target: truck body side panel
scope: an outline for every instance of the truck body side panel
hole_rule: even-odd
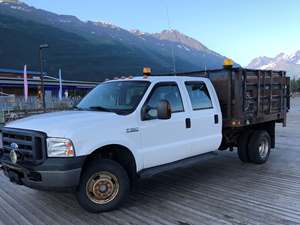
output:
[[[216,90],[221,106],[223,118],[223,128],[230,127],[235,128],[273,121],[285,123],[287,114],[289,107],[289,79],[284,71],[277,71],[255,70],[239,68],[228,68],[224,69],[212,70],[188,73],[176,74],[180,76],[187,76],[206,77],[210,79]]]

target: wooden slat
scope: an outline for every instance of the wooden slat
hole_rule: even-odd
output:
[[[261,71],[257,71],[257,117],[260,117],[260,113],[261,97]]]
[[[19,224],[32,225],[36,224],[67,225],[101,224],[110,225],[171,224],[179,225],[216,224],[247,224],[252,225],[259,224],[270,225],[279,224],[292,225],[300,224],[300,131],[300,98],[294,98],[292,102],[292,107],[288,117],[288,128],[277,127],[277,148],[271,152],[269,163],[262,165],[247,164],[240,162],[235,152],[220,152],[218,156],[198,164],[192,167],[173,170],[139,182],[137,190],[132,194],[127,202],[119,209],[115,211],[101,214],[90,214],[81,209],[73,195],[69,193],[55,193],[32,190],[25,187],[12,184],[1,174],[0,179],[0,224],[10,225]]]
[[[269,74],[270,74],[270,91],[269,89],[270,93],[270,94],[269,98],[270,96],[269,103],[270,101],[269,108],[269,112],[271,115],[272,111],[272,101],[273,95],[272,97],[273,93],[272,91],[273,87],[273,73],[271,70]]]

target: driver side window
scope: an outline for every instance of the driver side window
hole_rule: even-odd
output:
[[[146,111],[148,119],[156,119],[157,117],[157,108],[159,103],[163,100],[167,100],[170,104],[172,113],[181,112],[185,111],[184,110],[183,104],[180,92],[178,87],[176,83],[168,83],[166,84],[160,83],[155,86],[146,103]]]

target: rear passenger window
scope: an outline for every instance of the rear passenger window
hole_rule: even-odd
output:
[[[207,88],[204,82],[186,82],[185,84],[190,98],[193,110],[209,109],[213,107],[211,99]]]

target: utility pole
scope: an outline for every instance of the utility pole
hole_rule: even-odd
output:
[[[42,50],[50,47],[49,46],[48,44],[43,44],[39,46],[39,50],[40,62],[40,72],[41,72],[40,76],[41,80],[42,96],[43,111],[46,112],[46,108],[45,95],[44,78],[43,65],[43,59]]]

